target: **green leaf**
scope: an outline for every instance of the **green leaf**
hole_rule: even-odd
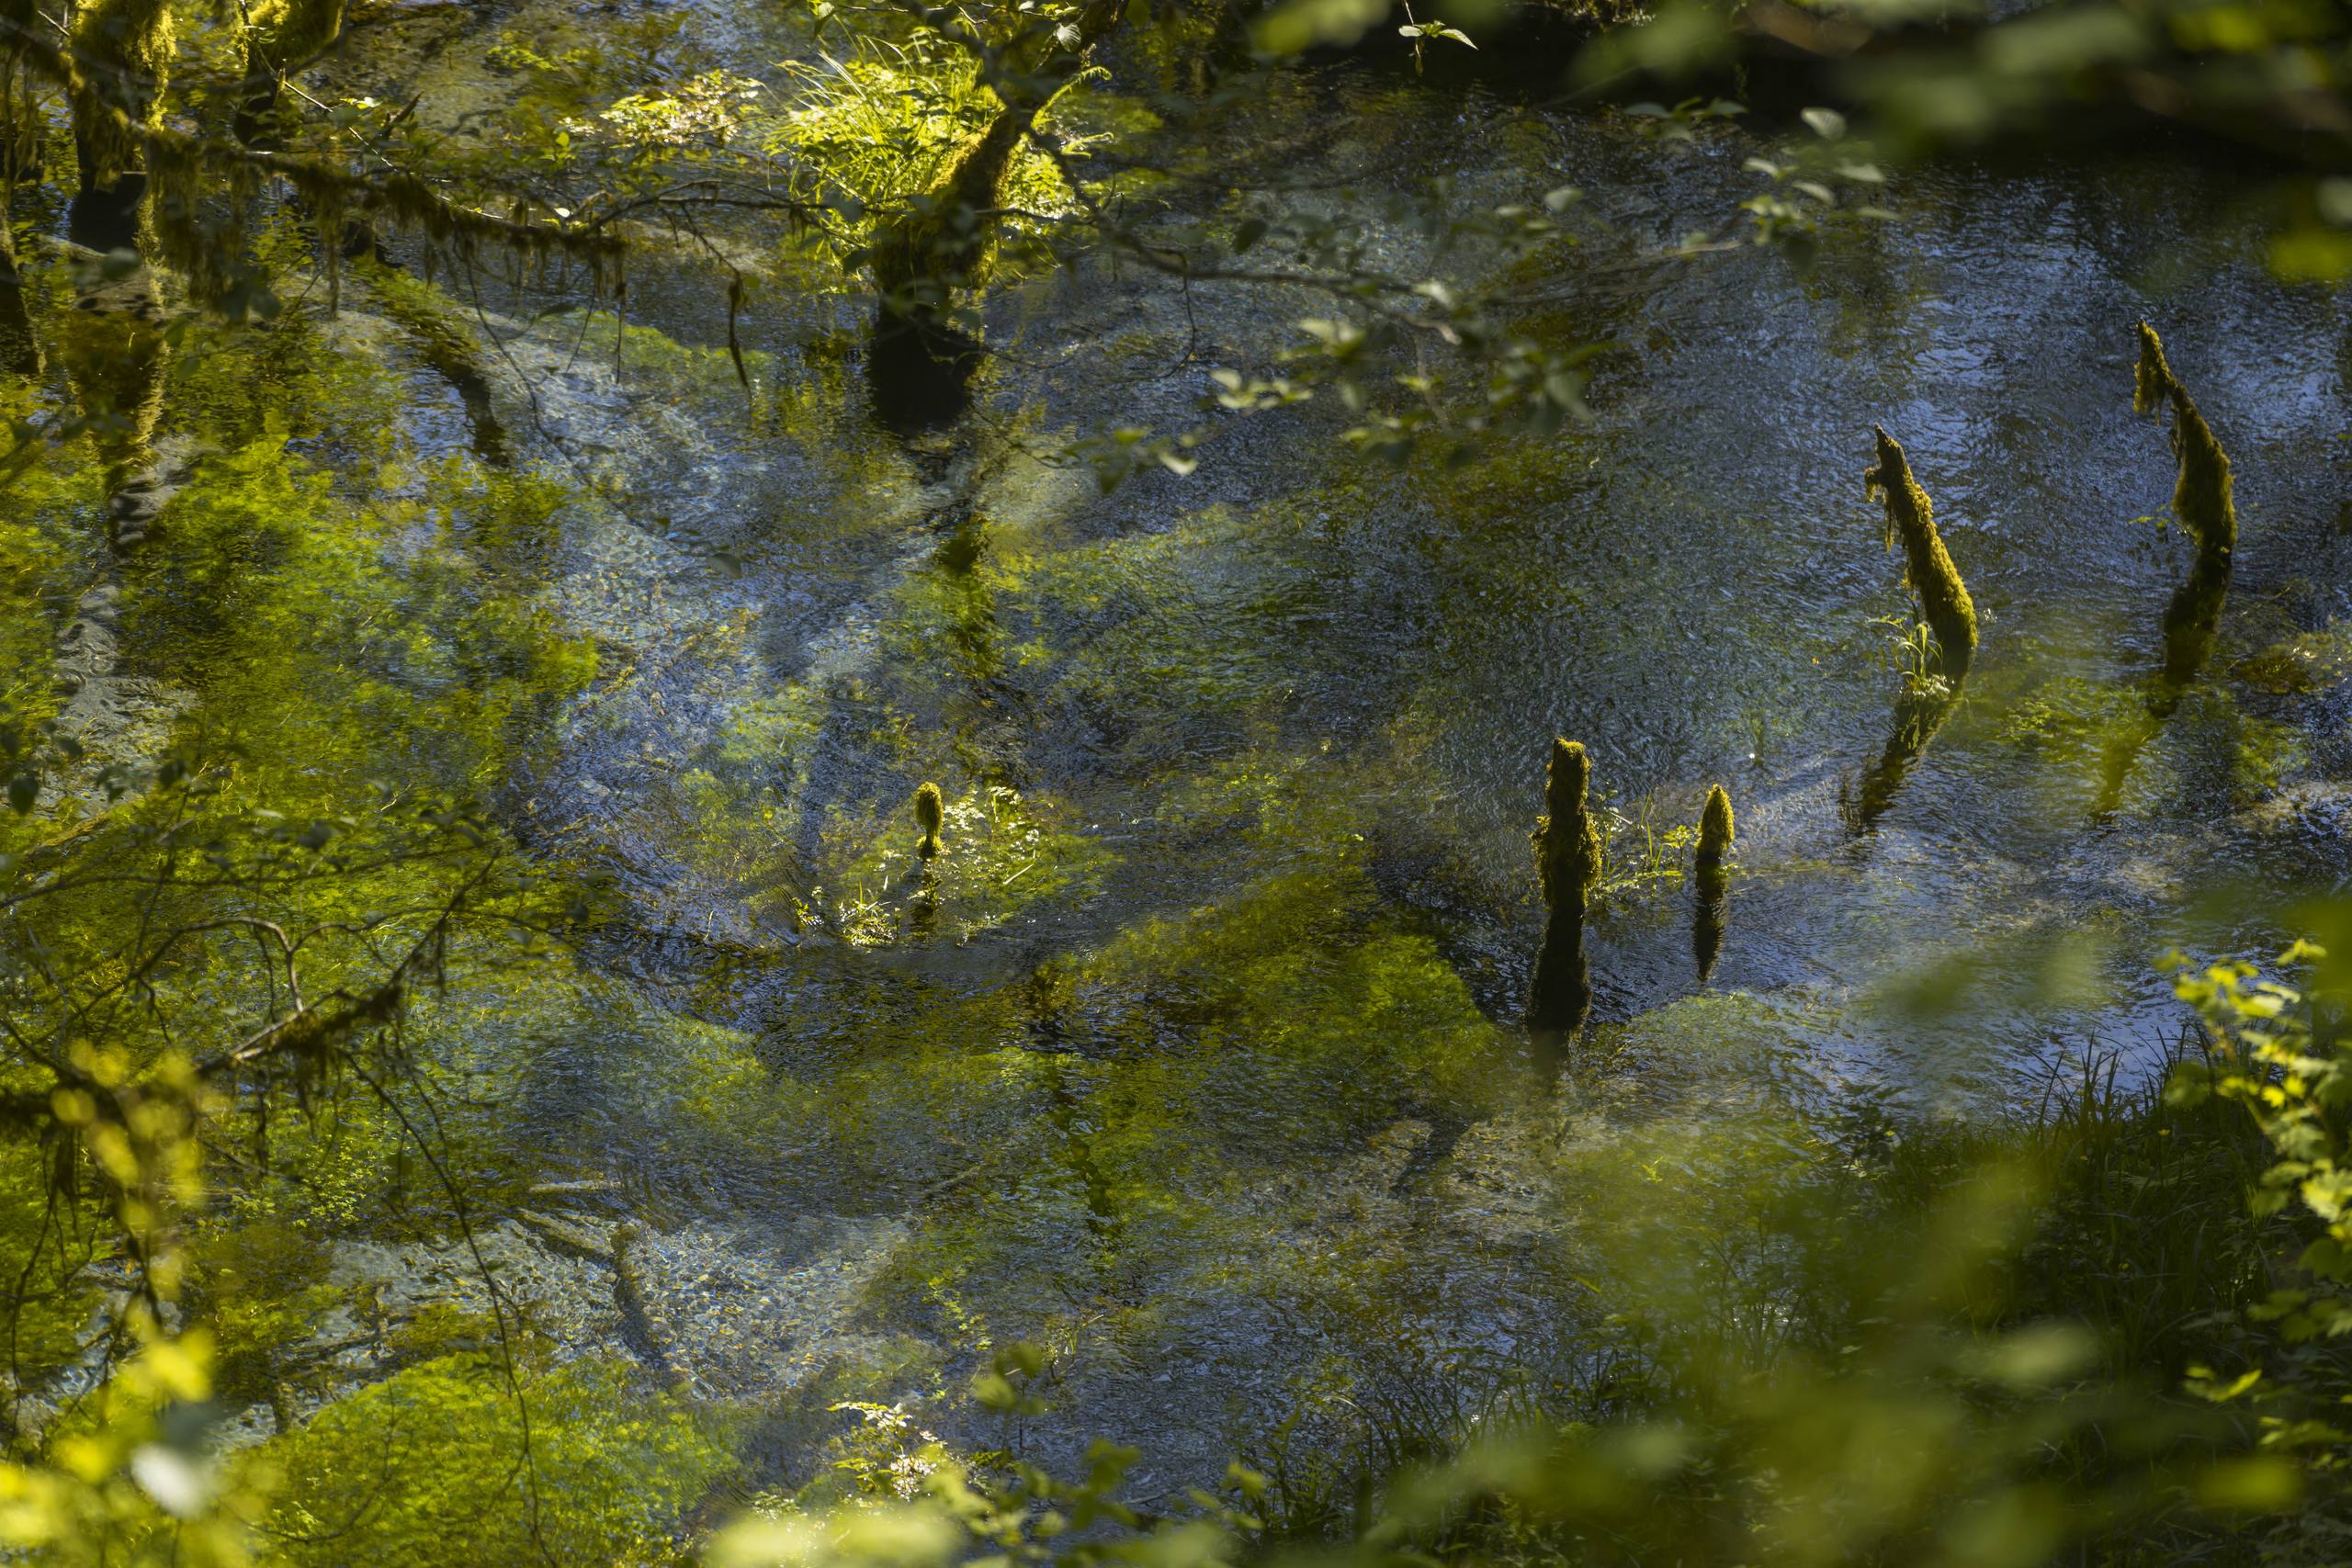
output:
[[[1801,117],[1808,126],[1825,140],[1836,140],[1845,136],[1849,125],[1844,116],[1835,109],[1816,107],[1804,109]]]

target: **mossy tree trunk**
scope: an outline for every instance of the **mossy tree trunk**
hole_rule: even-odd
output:
[[[886,310],[903,315],[938,310],[956,290],[983,282],[994,247],[1001,187],[1013,158],[1047,105],[1080,72],[1092,47],[1115,27],[1125,9],[1119,0],[1091,0],[1070,24],[1035,24],[988,61],[988,84],[1001,106],[989,125],[956,152],[929,187],[877,231],[870,265],[886,298]]]
[[[142,193],[146,163],[137,132],[158,124],[175,45],[174,19],[169,0],[85,0],[74,12],[71,35],[74,76],[71,88],[74,125],[83,197],[115,206],[134,206]]]
[[[272,127],[287,78],[333,45],[341,34],[345,10],[345,0],[261,0],[248,8],[244,47],[244,76],[234,125],[237,139],[249,145],[262,145],[276,140]]]

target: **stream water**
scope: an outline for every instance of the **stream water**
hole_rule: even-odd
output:
[[[1195,1479],[1297,1405],[1475,1404],[1513,1367],[1577,1376],[1596,1277],[1637,1229],[1717,1224],[1762,1150],[1814,1158],[1859,1111],[1992,1116],[2030,1102],[2054,1062],[2108,1055],[2152,1071],[2181,1024],[2155,955],[2268,950],[2286,900],[2342,886],[2352,825],[2352,575],[2345,297],[2272,282],[2237,175],[2171,148],[1905,174],[1891,193],[1899,220],[1833,244],[1810,273],[1772,250],[1667,255],[1750,192],[1751,131],[1662,144],[1634,122],[1338,66],[1235,117],[1235,146],[1283,144],[1286,177],[1367,214],[1382,190],[1442,171],[1495,199],[1576,185],[1592,218],[1552,290],[1562,333],[1608,340],[1585,425],[1445,474],[1349,456],[1336,409],[1226,416],[1190,477],[1150,471],[1106,494],[1061,446],[1101,428],[1187,424],[1216,365],[1261,370],[1307,303],[1097,265],[994,293],[975,412],[955,428],[909,439],[868,407],[858,300],[765,288],[743,321],[748,392],[727,357],[723,281],[690,258],[633,263],[626,329],[484,297],[506,345],[490,378],[513,458],[583,490],[556,518],[546,596],[602,649],[599,681],[499,807],[534,852],[609,873],[625,911],[594,942],[591,1003],[533,1040],[501,1102],[522,1212],[493,1241],[583,1351],[655,1342],[698,1399],[770,1413],[847,1363],[883,1398],[956,1382],[982,1335],[1056,1351],[1047,1450],[1098,1430],[1146,1446],[1142,1495]],[[1528,843],[1554,735],[1590,748],[1600,795],[1635,822],[1691,823],[1710,783],[1729,786],[1740,830],[1721,958],[1697,979],[1687,875],[1611,891],[1591,918],[1592,1018],[1564,1055],[1532,1046],[1521,1021],[1543,919]],[[2132,322],[2147,316],[2234,459],[2243,536],[2215,649],[2178,704],[2154,715],[2163,614],[2190,552],[2157,526],[2174,476],[2162,425],[2131,412]],[[1904,441],[1984,622],[1962,702],[1915,757],[1889,751],[1900,688],[1882,625],[1909,603],[1861,480],[1876,423]],[[458,393],[420,364],[402,429],[425,452],[476,445]],[[489,92],[469,36],[413,68],[428,105]],[[928,778],[948,800],[947,853],[924,875],[909,801]],[[597,1254],[626,1223],[642,1285],[638,1324]],[[755,71],[780,47],[711,13],[705,38]],[[389,1277],[400,1247],[354,1239],[341,1267]]]

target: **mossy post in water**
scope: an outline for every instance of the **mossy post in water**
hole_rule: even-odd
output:
[[[1541,1039],[1557,1040],[1583,1024],[1591,1001],[1590,972],[1583,939],[1586,905],[1600,874],[1602,847],[1587,803],[1591,762],[1582,744],[1555,739],[1547,769],[1544,814],[1532,836],[1548,915],[1530,993],[1529,1021]]]
[[[1905,554],[1905,581],[1918,594],[1928,626],[1936,637],[1944,671],[1955,674],[1964,672],[1977,645],[1977,619],[1972,598],[1935,526],[1930,499],[1913,475],[1902,448],[1883,428],[1874,426],[1877,462],[1865,474],[1866,494],[1883,499],[1886,516],[1886,547],[1891,551],[1899,536]]]
[[[1586,804],[1590,774],[1589,757],[1580,743],[1555,739],[1547,768],[1544,813],[1532,836],[1546,904],[1555,915],[1572,910],[1579,919],[1600,872],[1601,842]]]
[[[935,783],[924,782],[914,795],[914,813],[922,835],[917,846],[917,852],[925,862],[935,858],[943,848],[941,831],[944,826],[944,797]]]
[[[1719,784],[1712,786],[1706,797],[1700,823],[1696,860],[1699,867],[1722,866],[1735,842],[1735,818],[1731,800],[1726,789]]]
[[[2151,414],[2168,400],[2174,413],[2170,442],[2179,468],[2172,504],[2175,516],[2196,543],[2200,558],[2226,561],[2235,547],[2236,527],[2230,462],[2198,407],[2169,366],[2158,333],[2143,320],[2137,324],[2140,350],[2135,370],[2134,411]]]

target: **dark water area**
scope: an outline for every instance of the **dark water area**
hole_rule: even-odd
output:
[[[486,374],[510,461],[583,490],[534,568],[563,624],[598,640],[600,677],[499,810],[537,854],[610,877],[620,913],[591,943],[592,995],[533,1042],[501,1113],[515,1166],[591,1227],[628,1222],[662,1327],[698,1396],[763,1409],[844,1359],[915,1387],[967,1365],[971,1326],[1057,1348],[1058,1429],[1139,1440],[1169,1486],[1204,1472],[1312,1391],[1367,1379],[1468,1400],[1510,1365],[1570,1376],[1595,1278],[1622,1259],[1605,1215],[1697,1231],[1737,1206],[1729,1169],[1772,1149],[1826,1158],[1855,1113],[1996,1118],[2030,1101],[2056,1062],[2114,1055],[2127,1076],[2156,1070],[2184,1016],[2154,961],[2274,950],[2298,898],[2343,889],[2352,826],[2352,479],[2344,295],[2272,281],[2235,173],[2165,148],[1899,175],[1888,223],[1829,242],[1809,270],[1772,249],[1668,254],[1751,192],[1749,131],[1661,144],[1631,121],[1337,65],[1237,117],[1231,130],[1401,263],[1418,242],[1373,217],[1381,189],[1441,171],[1493,201],[1577,186],[1592,220],[1527,307],[1566,343],[1606,339],[1585,425],[1445,473],[1351,457],[1336,408],[1222,416],[1194,474],[1146,473],[1104,494],[1066,442],[1102,428],[1189,424],[1216,366],[1261,372],[1308,302],[1089,264],[992,294],[972,411],[948,428],[909,437],[870,407],[863,299],[766,277],[742,323],[749,391],[728,359],[723,277],[691,257],[633,263],[625,326],[485,288],[486,314],[512,340]],[[2131,412],[2134,321],[2150,319],[2234,461],[2242,534],[2209,653],[2165,695],[2165,613],[2193,552],[2158,525],[2175,472],[2162,424]],[[1886,626],[1909,603],[1862,482],[1876,423],[1903,441],[1984,621],[1974,667],[1932,728],[1908,723]],[[1590,749],[1613,864],[1584,930],[1591,1010],[1574,1037],[1531,1040],[1524,1016],[1545,924],[1528,840],[1555,734]],[[1699,938],[1687,840],[1643,858],[1720,781],[1737,803],[1739,843],[1713,934]],[[400,429],[419,454],[479,448],[458,390],[412,355]],[[926,779],[946,796],[945,855],[921,861],[910,799]],[[585,1352],[608,1337],[598,1309],[562,1302]]]

